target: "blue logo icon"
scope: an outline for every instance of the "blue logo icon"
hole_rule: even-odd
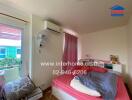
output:
[[[114,17],[118,16],[116,17],[120,16],[124,16],[125,7],[124,9],[124,7],[119,5],[116,5],[112,7],[111,10],[111,16],[116,16]]]

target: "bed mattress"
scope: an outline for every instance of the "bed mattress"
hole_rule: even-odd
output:
[[[71,80],[75,77],[72,75],[68,75],[64,74],[64,75],[59,76],[54,79],[52,85],[54,87],[60,89],[70,95],[78,100],[103,100],[102,97],[98,97],[90,96],[86,94],[80,92],[74,89],[70,86],[70,84]],[[129,97],[123,81],[121,77],[118,77],[117,86],[117,91],[116,100],[130,100],[130,99]]]

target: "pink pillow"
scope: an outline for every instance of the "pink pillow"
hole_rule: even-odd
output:
[[[93,71],[103,73],[107,72],[109,71],[105,68],[97,67],[94,66],[90,68],[92,72]]]

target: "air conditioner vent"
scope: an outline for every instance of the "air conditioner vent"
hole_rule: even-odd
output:
[[[49,30],[56,31],[54,32],[61,33],[62,32],[62,28],[58,25],[55,24],[51,22],[46,20],[45,22],[44,20],[44,29]]]

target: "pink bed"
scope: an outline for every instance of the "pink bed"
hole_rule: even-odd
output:
[[[100,97],[96,97],[90,96],[86,94],[80,92],[74,89],[70,86],[70,83],[74,76],[72,75],[65,75],[67,74],[59,76],[53,80],[53,84],[52,85],[57,88],[62,90],[69,94],[78,100],[104,100]],[[117,86],[118,90],[117,88],[117,93],[116,100],[130,100],[130,99],[129,97],[126,89],[122,79],[121,77],[118,77],[118,81]]]

